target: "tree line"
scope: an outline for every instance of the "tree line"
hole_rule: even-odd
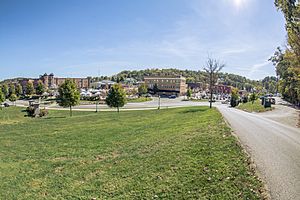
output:
[[[96,77],[92,78],[93,81],[108,80],[114,81],[119,83],[123,81],[127,78],[133,78],[138,81],[143,81],[145,76],[181,76],[185,77],[188,83],[202,82],[203,83],[209,83],[209,75],[205,71],[201,70],[196,71],[194,70],[183,70],[172,68],[167,69],[155,69],[135,70],[131,71],[127,70],[121,72],[115,75],[110,77],[106,76]],[[266,89],[270,93],[276,93],[276,77],[267,77],[262,80],[252,80],[242,76],[234,74],[221,72],[218,75],[218,83],[223,85],[232,86],[241,90],[245,89],[250,92],[253,88],[262,87]]]
[[[283,96],[287,100],[297,105],[300,105],[300,5],[299,1],[295,0],[275,0],[275,7],[283,13],[285,20],[285,26],[287,33],[287,46],[283,49],[278,47],[274,54],[269,60],[273,62],[274,66],[276,67],[276,71],[278,78],[278,90]]]

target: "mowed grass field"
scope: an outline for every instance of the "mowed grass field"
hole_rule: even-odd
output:
[[[24,113],[21,108],[11,107],[0,112],[0,199],[125,199],[261,199],[260,192],[263,186],[250,169],[246,157],[217,110],[206,107],[181,108],[149,111],[125,111],[120,113],[112,112],[93,113],[87,112],[74,112],[73,117],[69,117],[68,111],[51,111],[47,118],[35,119],[24,117]]]

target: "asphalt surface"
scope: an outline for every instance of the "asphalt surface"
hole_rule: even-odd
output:
[[[190,106],[204,106],[204,105],[208,106],[209,104],[208,100],[205,102],[181,101],[184,99],[182,98],[171,99],[167,98],[161,98],[160,101],[160,108],[164,109],[165,108],[183,107]],[[151,101],[136,103],[128,103],[122,108],[119,110],[142,110],[153,109],[157,109],[159,105],[159,99],[155,97],[154,96],[152,101]],[[89,111],[95,111],[96,109],[96,105],[94,104],[90,104],[88,105],[81,105],[75,106],[74,105],[73,110]],[[112,109],[110,108],[106,105],[98,105],[98,110],[107,111],[112,111],[117,109]],[[53,109],[68,110],[68,108],[64,109],[55,104],[51,104],[53,105],[48,105],[44,106],[48,109]],[[19,106],[28,106],[28,101],[19,100],[15,103]],[[214,105],[219,104],[221,103],[214,103]],[[41,107],[44,107],[42,104]]]
[[[265,180],[271,196],[271,199],[286,200],[300,200],[300,129],[284,124],[255,113],[249,113],[229,107],[221,104],[218,108],[235,132],[243,145],[253,158],[259,172]]]

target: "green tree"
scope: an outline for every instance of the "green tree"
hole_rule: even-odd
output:
[[[156,94],[159,92],[159,89],[157,84],[155,83],[153,87],[153,93]]]
[[[230,103],[231,107],[236,107],[238,104],[239,97],[238,93],[238,89],[237,88],[233,88],[231,92],[231,99]]]
[[[2,104],[5,100],[5,96],[2,91],[1,89],[0,92],[0,104]],[[0,107],[2,111],[2,106],[0,106]]]
[[[29,95],[29,96],[34,94],[34,89],[33,82],[32,81],[28,81],[26,85],[26,94]]]
[[[11,95],[16,93],[15,89],[15,85],[14,84],[10,84],[9,87],[9,96],[11,96]]]
[[[117,109],[118,113],[119,112],[119,108],[124,106],[126,102],[126,95],[124,90],[120,84],[116,84],[112,86],[108,93],[106,100],[106,104],[110,107],[118,108]]]
[[[275,5],[283,14],[285,18],[286,23],[287,39],[288,44],[285,52],[278,48],[270,59],[276,67],[276,71],[279,78],[279,84],[277,84],[278,89],[285,99],[295,104],[300,104],[300,42],[300,2],[296,0],[275,0]]]
[[[17,84],[16,87],[16,95],[19,96],[23,94],[23,89],[21,85],[22,84]]]
[[[253,104],[255,103],[253,102],[257,99],[257,95],[253,92],[250,96],[250,100],[252,103]]]
[[[189,88],[188,87],[187,94],[188,99],[190,99],[190,98],[192,95],[192,90]]]
[[[9,98],[9,101],[13,102],[14,104],[15,102],[17,99],[17,98],[16,94],[12,93]]]
[[[80,102],[80,95],[79,91],[78,91],[75,83],[73,82],[75,81],[67,80],[63,83],[63,84],[59,86],[58,90],[59,94],[57,101],[60,106],[65,107],[69,107],[70,109],[70,116],[72,116],[72,107],[78,105]]]
[[[38,83],[36,89],[36,94],[38,95],[42,95],[45,91],[45,87],[42,81],[38,81]]]
[[[213,90],[213,88],[217,81],[219,73],[225,65],[220,63],[220,62],[215,59],[209,58],[204,69],[206,72],[208,77],[208,81],[210,94],[210,108],[212,108]]]
[[[8,99],[9,93],[9,89],[7,84],[3,84],[1,88],[2,90],[2,92],[6,99],[7,97]]]
[[[148,88],[146,84],[144,83],[140,85],[138,89],[138,93],[140,97],[141,96],[147,94],[148,90]]]

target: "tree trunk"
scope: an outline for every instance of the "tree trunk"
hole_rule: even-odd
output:
[[[213,98],[212,89],[212,83],[213,85],[212,80],[212,74],[210,74],[210,108],[212,108],[212,96]]]
[[[119,114],[119,107],[117,107],[117,111]]]
[[[70,117],[72,117],[72,106],[70,106]]]

